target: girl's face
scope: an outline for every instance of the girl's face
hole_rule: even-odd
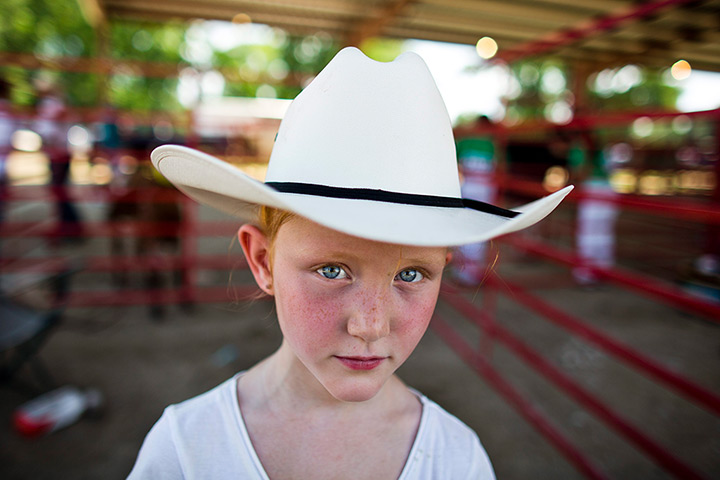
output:
[[[272,270],[272,288],[276,299],[277,313],[286,344],[290,347],[302,372],[311,374],[334,398],[345,401],[363,401],[372,398],[412,352],[428,327],[438,296],[442,272],[450,257],[447,248],[401,246],[362,239],[334,231],[296,216],[281,227],[275,240]]]

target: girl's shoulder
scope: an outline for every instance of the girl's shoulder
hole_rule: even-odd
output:
[[[454,446],[469,445],[477,442],[479,445],[479,439],[476,432],[455,416],[448,412],[434,401],[419,393],[420,400],[423,406],[423,411],[422,418],[418,435],[430,433],[433,435],[428,435],[432,440],[437,441],[448,442]],[[425,428],[426,432],[421,431]]]
[[[189,437],[206,432],[215,432],[219,429],[223,430],[227,429],[227,425],[237,426],[240,419],[237,404],[236,389],[237,379],[240,374],[236,374],[215,387],[201,394],[176,404],[168,406],[163,414],[173,426],[175,431],[185,437]]]
[[[436,403],[418,392],[423,408],[422,418],[415,443],[410,453],[402,480],[440,478],[461,478],[491,480],[495,478],[493,469],[487,454],[474,430]]]
[[[211,389],[188,399],[169,406],[168,408],[172,408],[179,412],[191,412],[197,409],[201,409],[224,400],[232,399],[227,397],[233,397],[238,377],[244,372],[241,372],[224,381]]]
[[[235,388],[238,374],[207,392],[179,403],[168,406],[145,440],[130,478],[229,478],[238,472],[250,479],[267,479],[259,464],[244,430],[236,400]],[[161,472],[173,472],[173,475],[154,475]]]

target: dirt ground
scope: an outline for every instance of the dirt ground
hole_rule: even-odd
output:
[[[143,439],[166,405],[192,397],[214,386],[274,351],[281,341],[271,302],[261,300],[239,303],[200,303],[189,309],[171,306],[162,320],[151,319],[147,307],[99,307],[70,309],[39,355],[57,383],[99,388],[107,402],[100,418],[86,418],[65,429],[41,438],[26,439],[13,432],[10,421],[13,409],[34,396],[16,383],[0,386],[0,479],[69,479],[124,478],[130,470]],[[555,367],[582,386],[590,394],[702,476],[720,479],[720,418],[590,344],[530,312],[512,297],[501,296],[497,306],[498,322],[541,353]],[[510,253],[503,255],[497,272],[503,279],[536,278],[532,291],[573,315],[715,393],[720,394],[720,325],[608,284],[589,289],[576,286],[566,269]],[[493,463],[499,479],[567,479],[584,478],[577,468],[545,437],[534,428],[495,389],[460,358],[432,329],[399,373],[403,379],[460,418],[478,433]],[[495,344],[490,357],[491,365],[608,478],[662,479],[674,476],[616,429],[606,426],[595,414],[542,377],[500,344]],[[441,302],[437,310],[471,343],[483,341],[477,331],[446,303]],[[467,292],[464,296],[482,308],[485,290]],[[241,273],[232,280],[241,284],[247,280]],[[29,379],[31,371],[23,370],[19,379]],[[78,278],[86,286],[98,280]],[[216,248],[228,248],[225,239]]]

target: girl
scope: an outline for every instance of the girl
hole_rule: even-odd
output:
[[[167,408],[144,442],[130,478],[359,479],[494,479],[491,464],[475,433],[426,397],[404,385],[393,373],[407,359],[428,327],[438,296],[443,269],[450,259],[449,247],[485,240],[535,224],[557,206],[569,188],[514,211],[461,198],[450,122],[439,93],[423,60],[410,52],[389,63],[374,62],[352,47],[341,51],[291,105],[279,129],[265,183],[256,182],[224,162],[188,148],[164,145],[152,153],[153,162],[163,175],[191,197],[244,219],[237,235],[258,286],[274,299],[284,342],[273,355],[203,395]]]

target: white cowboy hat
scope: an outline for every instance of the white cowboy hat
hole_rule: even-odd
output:
[[[268,167],[265,183],[256,181],[231,165],[211,156],[186,147],[169,145],[159,147],[152,152],[153,164],[167,179],[192,198],[250,222],[255,221],[259,204],[290,211],[325,226],[354,236],[390,243],[420,246],[454,246],[482,241],[531,226],[549,214],[573,188],[569,187],[513,211],[461,198],[455,149],[450,121],[440,94],[424,61],[415,53],[406,53],[389,63],[375,62],[354,47],[342,50],[294,100],[281,123]]]

